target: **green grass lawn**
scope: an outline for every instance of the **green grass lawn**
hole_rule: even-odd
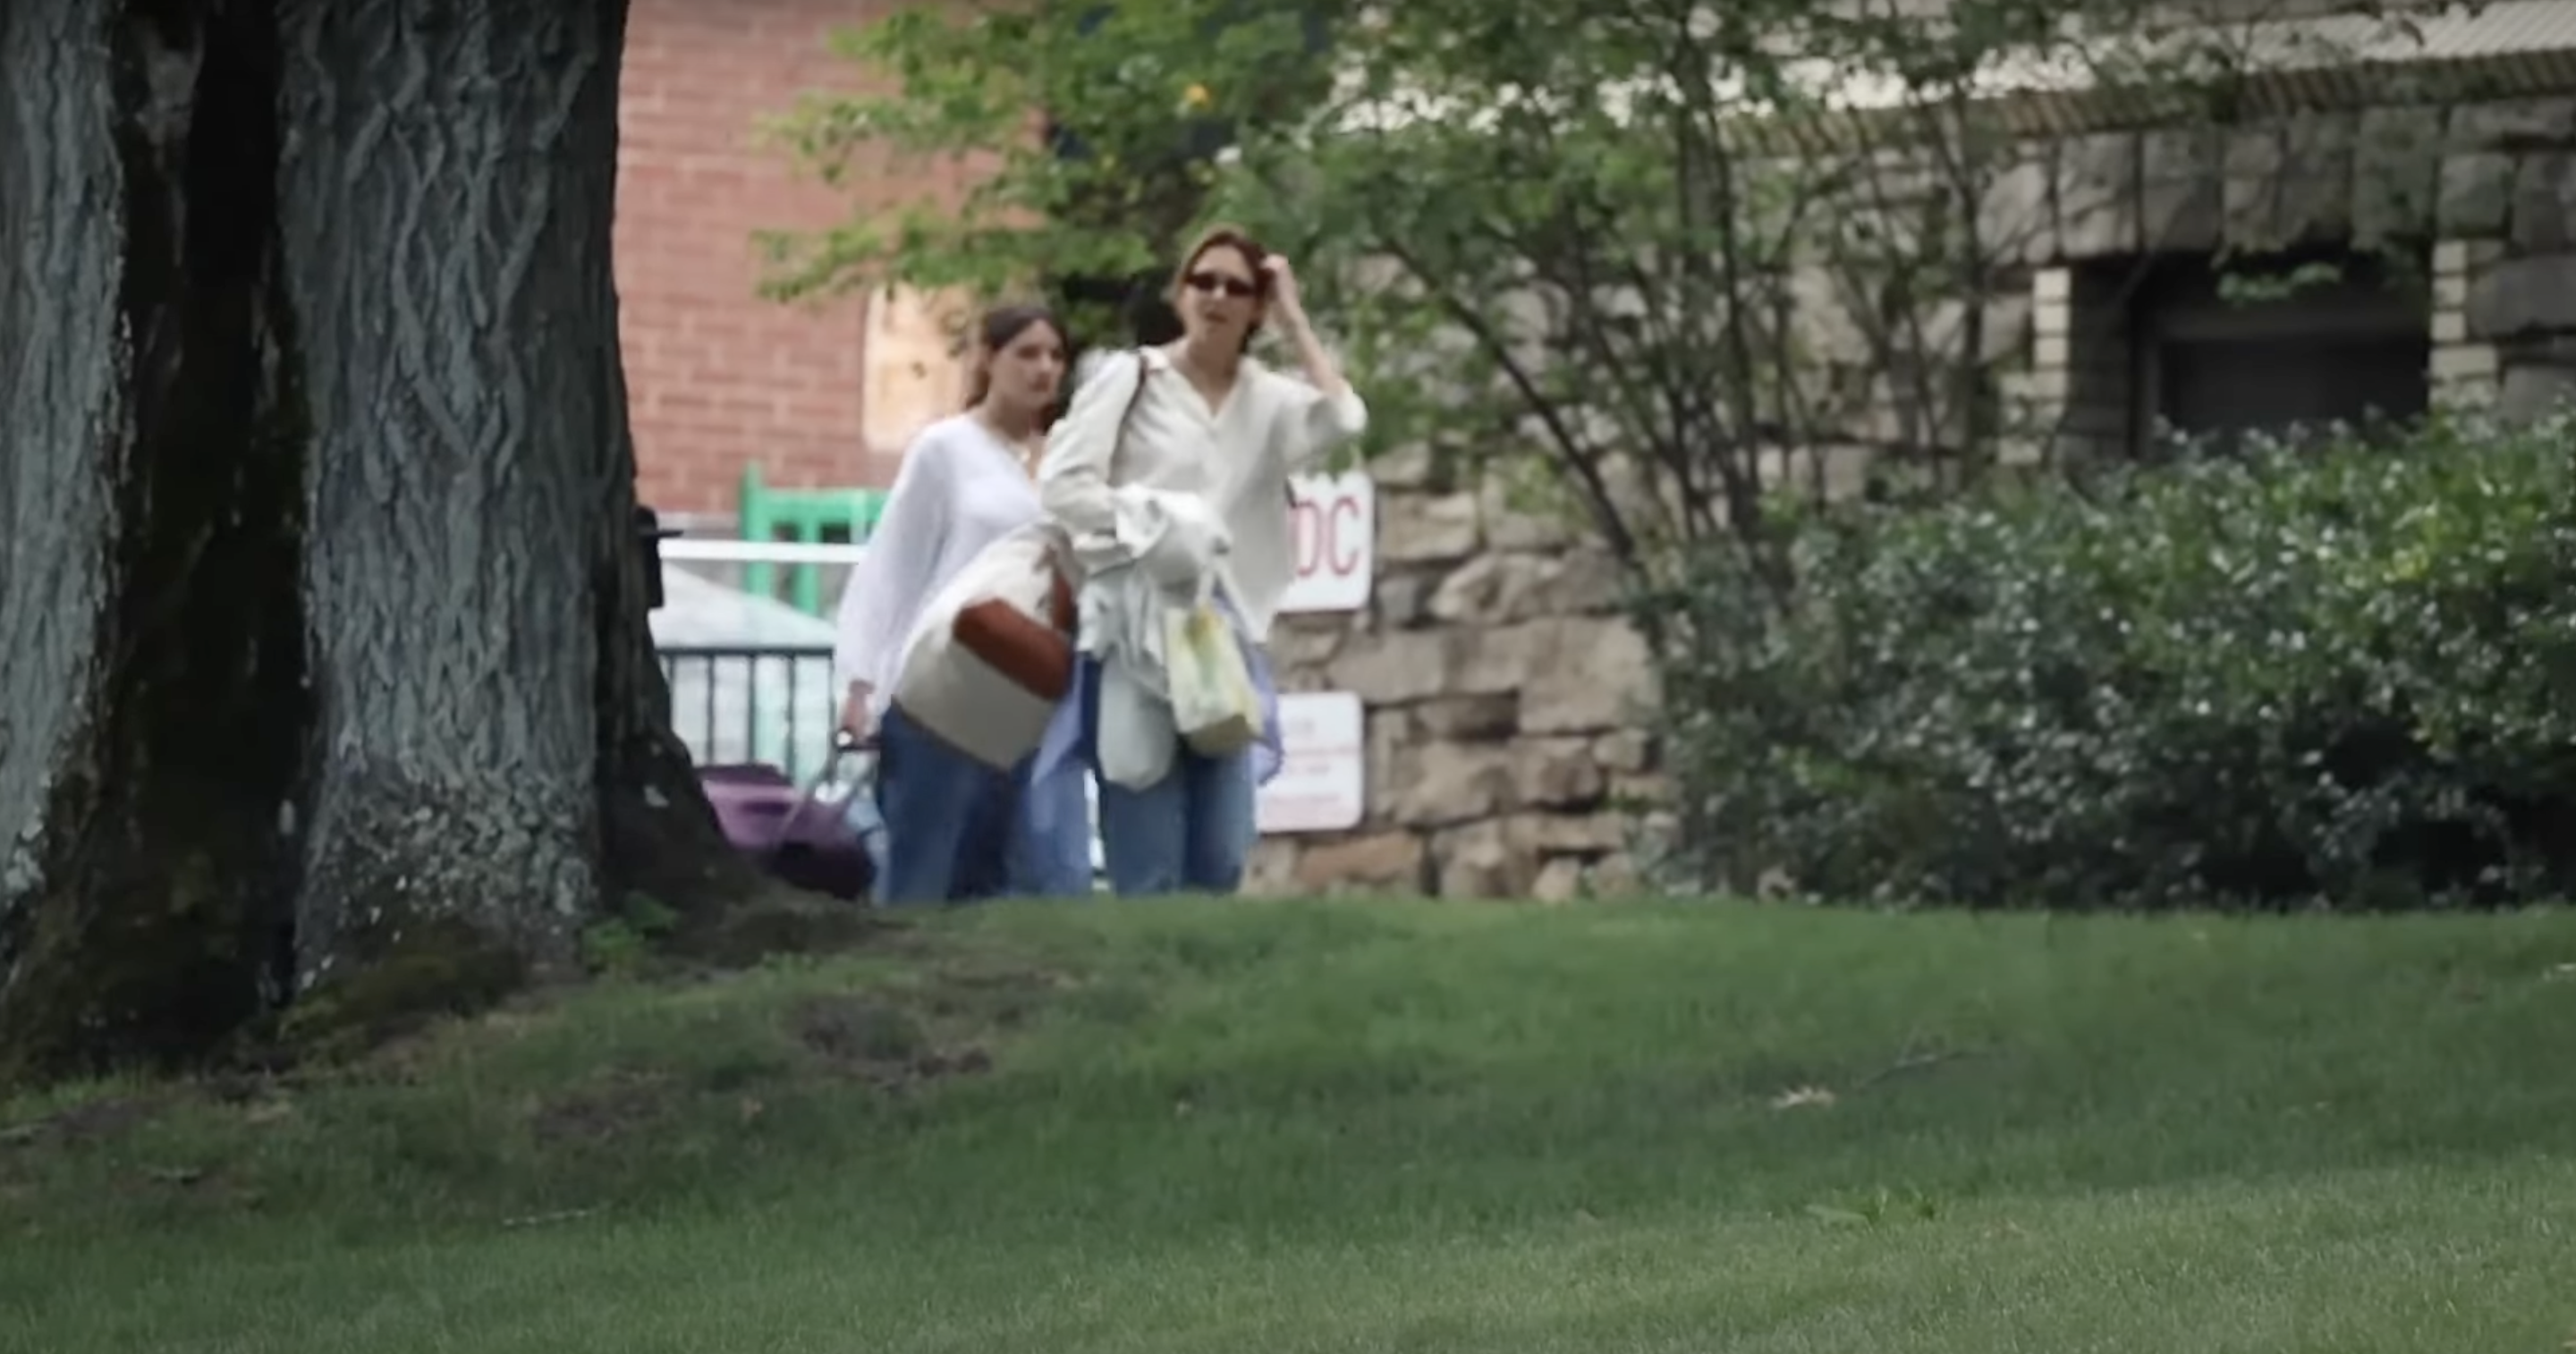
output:
[[[107,1088],[0,1107],[0,1349],[86,1354],[1068,1351],[1664,1351],[2471,1354],[2556,1350],[2576,1334],[2576,915],[2244,922],[1979,918],[1707,906],[1565,908],[1249,904],[981,910],[904,931],[869,952],[681,985],[608,984],[415,1041],[351,1074],[287,1087]]]

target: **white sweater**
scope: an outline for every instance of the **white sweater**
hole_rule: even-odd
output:
[[[1000,538],[1044,516],[1036,487],[1010,448],[972,415],[961,414],[933,423],[919,433],[908,448],[876,530],[860,562],[851,569],[838,611],[834,668],[843,690],[856,681],[872,686],[874,711],[882,716],[924,604],[978,554]]]
[[[1328,397],[1311,385],[1247,358],[1223,407],[1213,409],[1159,347],[1142,350],[1148,374],[1121,441],[1120,420],[1139,379],[1136,356],[1127,352],[1099,364],[1052,431],[1038,478],[1044,508],[1079,541],[1114,536],[1119,521],[1113,489],[1131,487],[1197,496],[1224,522],[1230,541],[1227,563],[1237,605],[1254,641],[1264,640],[1295,570],[1287,481],[1317,464],[1333,447],[1365,431],[1366,407],[1347,382],[1339,395]]]

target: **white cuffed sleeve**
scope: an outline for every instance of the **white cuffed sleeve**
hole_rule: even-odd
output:
[[[844,692],[854,683],[866,683],[882,697],[895,674],[892,670],[931,591],[953,510],[954,449],[935,436],[923,436],[908,449],[863,558],[850,571],[836,617],[835,673]]]
[[[1283,431],[1278,445],[1288,474],[1299,475],[1313,471],[1334,449],[1361,436],[1367,428],[1367,407],[1348,380],[1343,380],[1338,391],[1329,395],[1306,382],[1282,375],[1274,375],[1287,406],[1283,413]]]

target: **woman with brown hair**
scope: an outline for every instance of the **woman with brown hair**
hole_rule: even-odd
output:
[[[924,604],[986,547],[1044,516],[1031,473],[1062,385],[1068,347],[1062,326],[1048,309],[1023,305],[993,309],[981,322],[974,387],[968,410],[925,427],[908,447],[876,532],[849,578],[839,612],[835,665],[845,685],[842,731],[878,739],[878,805],[887,834],[877,898],[887,904],[938,903],[998,895],[1077,896],[1091,892],[1086,771],[1079,765],[1053,769],[1041,780],[1027,761],[1011,773],[986,767],[915,726],[887,698]]]
[[[1100,365],[1052,431],[1038,478],[1043,502],[1085,564],[1082,660],[1075,699],[1040,758],[1043,766],[1067,744],[1099,775],[1099,828],[1111,885],[1122,895],[1180,892],[1230,893],[1239,887],[1254,836],[1254,790],[1278,765],[1275,705],[1259,650],[1294,572],[1288,481],[1366,428],[1366,410],[1308,320],[1291,266],[1240,230],[1221,228],[1204,235],[1186,254],[1172,284],[1183,337]],[[1264,738],[1241,752],[1211,757],[1180,739],[1167,701],[1154,705],[1163,680],[1101,613],[1120,604],[1096,580],[1116,573],[1156,576],[1168,592],[1177,573],[1192,596],[1212,596],[1232,626],[1267,705]],[[1272,370],[1247,352],[1263,325],[1275,325],[1295,354],[1303,379]],[[1135,525],[1142,517],[1178,524],[1145,546]],[[1176,568],[1172,540],[1210,540]]]

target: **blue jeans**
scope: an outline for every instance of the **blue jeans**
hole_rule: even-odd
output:
[[[1240,889],[1255,834],[1255,786],[1250,753],[1240,752],[1220,758],[1203,757],[1184,746],[1177,750],[1171,770],[1158,783],[1138,790],[1100,782],[1100,831],[1110,885],[1122,898],[1177,893],[1230,894]]]
[[[1092,878],[1085,797],[1086,767],[1068,762],[1037,784],[1030,776],[1034,756],[1010,774],[986,767],[934,738],[897,710],[889,709],[880,725],[877,800],[885,825],[884,863],[877,881],[877,900],[885,905],[932,904],[1008,896],[1077,897],[1090,894]],[[1038,832],[1032,819],[1072,825],[1071,831]],[[1054,800],[1051,816],[1030,811],[1043,797]]]

